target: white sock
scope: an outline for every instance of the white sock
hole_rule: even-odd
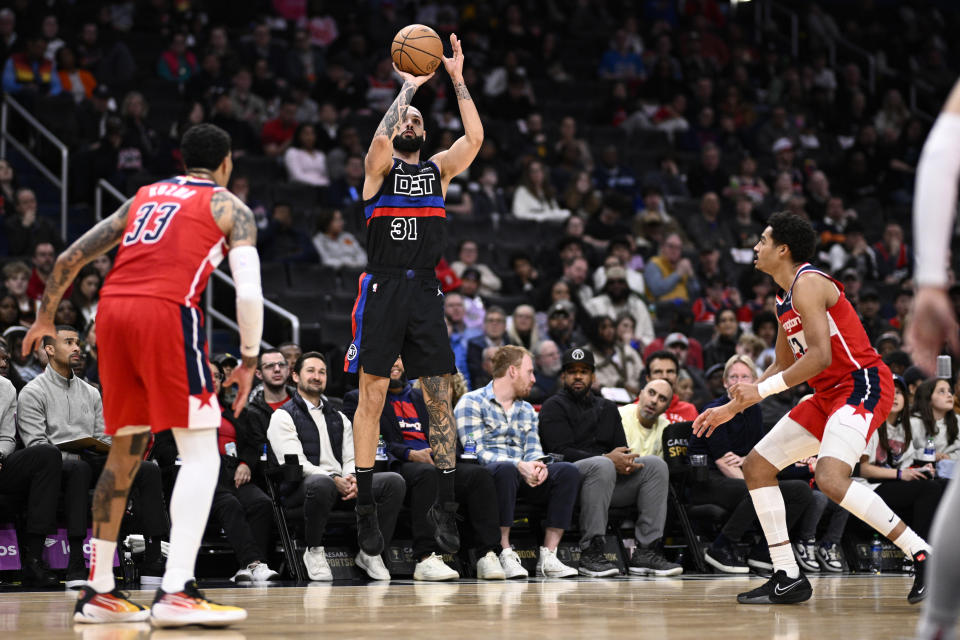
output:
[[[173,492],[170,507],[171,526],[169,553],[161,587],[164,592],[174,593],[182,590],[186,582],[194,578],[196,558],[207,522],[218,477],[220,460],[218,452],[215,428],[194,429],[174,428],[172,430],[182,462]]]
[[[788,544],[783,544],[769,548],[772,562],[774,566],[774,571],[783,570],[789,578],[793,579],[798,578],[800,574],[800,570],[793,552],[792,545]]]
[[[99,593],[106,593],[115,589],[115,580],[113,572],[113,561],[117,545],[117,541],[110,541],[91,537],[90,574],[88,580],[88,585]]]
[[[781,492],[778,486],[768,486],[754,489],[749,492],[753,501],[756,513],[768,544],[775,571],[782,570],[791,578],[799,578],[799,569],[790,544],[781,544],[789,541],[789,533],[787,528],[785,506]]]
[[[911,558],[918,553],[923,551],[930,552],[931,548],[929,544],[908,526],[896,540],[891,541],[900,548],[907,556]]]

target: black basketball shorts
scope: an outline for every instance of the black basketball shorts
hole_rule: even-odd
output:
[[[457,373],[455,361],[444,317],[444,297],[433,270],[373,269],[360,275],[358,286],[358,294],[352,313],[353,340],[345,354],[344,371],[359,374],[361,366],[365,373],[389,378],[391,368],[397,357],[402,356],[407,378],[412,379],[422,377]]]

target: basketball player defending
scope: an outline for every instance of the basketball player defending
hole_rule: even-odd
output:
[[[946,343],[954,354],[958,354],[958,324],[947,291],[949,285],[947,274],[957,196],[957,182],[960,177],[960,82],[953,89],[938,119],[926,140],[918,166],[913,211],[917,293],[906,333],[907,343],[915,362],[929,373],[933,372],[936,357]],[[929,568],[929,598],[925,603],[917,628],[917,638],[921,640],[939,640],[955,637],[955,628],[960,606],[960,555],[956,548],[957,532],[960,528],[960,489],[955,479],[950,482],[932,525],[931,541],[939,561]]]
[[[354,421],[357,489],[357,521],[359,546],[364,553],[378,556],[384,548],[370,486],[381,417],[392,365],[400,354],[411,378],[420,378],[430,420],[430,451],[440,474],[437,501],[428,513],[435,527],[438,546],[446,552],[457,552],[460,543],[455,521],[454,479],[457,431],[451,408],[449,375],[457,372],[444,318],[442,293],[434,271],[444,248],[447,234],[444,198],[451,179],[469,166],[481,147],[484,128],[463,79],[463,53],[456,35],[450,35],[453,58],[443,58],[443,64],[452,81],[465,133],[448,148],[424,162],[419,158],[425,135],[423,115],[410,103],[416,90],[434,75],[415,76],[396,70],[405,83],[379,124],[366,156],[363,192],[368,239],[368,269],[359,278],[358,295],[353,311],[353,340],[345,357],[345,370],[359,375],[359,399]]]
[[[235,412],[241,409],[249,393],[262,331],[262,300],[255,223],[249,208],[224,188],[232,170],[230,138],[223,130],[205,123],[188,129],[180,143],[187,174],[145,186],[108,218],[96,225],[61,254],[47,283],[36,321],[22,344],[28,353],[44,335],[54,335],[54,314],[62,294],[83,266],[119,244],[115,263],[101,291],[97,320],[106,432],[113,436],[111,449],[93,496],[93,532],[89,579],[75,607],[75,622],[101,623],[151,620],[160,627],[194,624],[221,626],[246,619],[245,609],[218,605],[205,599],[194,581],[195,561],[211,505],[219,468],[216,428],[220,423],[220,411],[209,372],[200,298],[210,274],[227,252],[237,291],[237,312],[243,361],[224,384],[239,384]],[[129,489],[153,432],[172,429],[182,462],[170,504],[170,550],[163,580],[149,611],[115,588],[112,564]]]
[[[849,479],[873,432],[884,421],[893,403],[893,376],[870,343],[851,303],[845,298],[843,285],[806,262],[814,255],[816,236],[807,219],[779,212],[773,215],[755,248],[757,269],[772,276],[782,290],[776,299],[780,325],[776,345],[776,359],[755,384],[735,384],[730,390],[731,403],[705,411],[694,421],[694,433],[707,435],[739,412],[769,396],[806,381],[816,392],[785,415],[748,455],[741,469],[770,549],[775,572],[769,581],[757,589],[738,595],[738,602],[746,604],[775,604],[803,602],[812,596],[811,584],[799,571],[789,540],[783,499],[775,476],[782,469],[800,459],[819,455],[815,473],[819,489],[835,502],[879,531],[914,560],[915,580],[907,599],[914,604],[925,597],[924,570],[929,558],[929,545],[905,524],[872,490]]]

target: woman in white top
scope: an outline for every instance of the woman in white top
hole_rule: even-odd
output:
[[[894,442],[901,432],[909,436],[911,427],[899,417],[907,412],[906,388],[902,380],[895,376],[895,396],[890,415],[896,415],[892,424],[889,420],[881,425],[871,438],[860,460],[858,481],[866,483],[899,516],[908,522],[919,536],[926,538],[945,486],[943,480],[933,480],[934,471],[933,465],[928,464],[918,468],[912,466],[912,446],[904,444],[907,448],[901,453],[898,467],[897,460],[889,454],[898,447]]]
[[[316,148],[316,133],[313,125],[305,123],[300,125],[295,133],[293,143],[284,154],[284,163],[291,181],[319,187],[327,187],[330,183],[325,154]]]
[[[335,268],[345,267],[362,268],[366,266],[367,260],[367,253],[351,233],[344,231],[344,219],[340,210],[329,210],[323,212],[318,221],[316,234],[313,238],[313,242],[323,264]]]
[[[960,441],[957,415],[953,410],[953,394],[949,381],[944,379],[932,379],[924,382],[917,388],[914,397],[915,409],[911,421],[913,445],[918,455],[923,452],[928,436],[935,440],[936,462],[945,459],[960,460]]]
[[[537,160],[531,160],[527,166],[519,185],[514,193],[512,209],[513,215],[518,219],[542,221],[558,221],[566,219],[570,214],[569,210],[560,208],[557,202],[552,184],[547,179],[543,164]]]

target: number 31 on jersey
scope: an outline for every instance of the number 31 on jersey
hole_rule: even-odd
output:
[[[404,218],[398,217],[392,219],[391,226],[391,238],[395,240],[418,240],[417,229],[417,218]]]

